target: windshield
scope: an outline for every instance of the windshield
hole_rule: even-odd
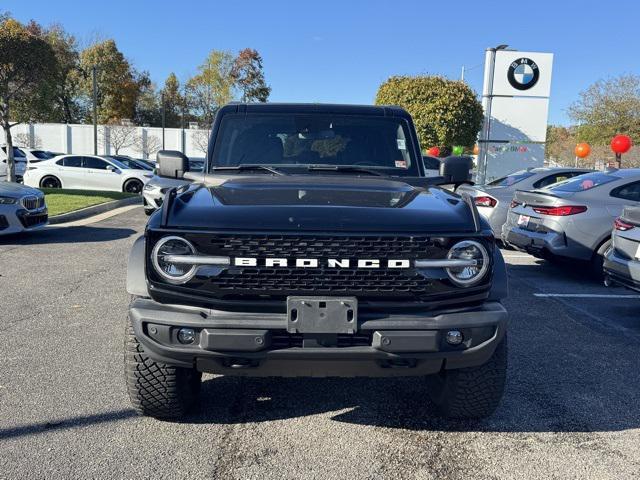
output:
[[[241,165],[268,165],[277,167],[306,168],[310,165],[357,166],[374,170],[379,169],[390,175],[419,175],[407,125],[403,119],[359,115],[259,114],[242,115],[224,115],[215,144],[212,161],[213,167],[231,167]]]
[[[513,173],[501,178],[499,178],[487,184],[487,185],[492,186],[510,186],[515,184],[521,181],[534,175],[534,173],[526,170],[522,170]]]
[[[596,187],[620,179],[618,177],[599,172],[595,172],[577,176],[572,178],[555,184],[547,189],[549,190],[565,192],[577,192],[589,190]]]
[[[31,152],[36,158],[44,160],[53,158],[55,155],[50,152],[46,151],[43,151],[35,150]]]
[[[26,159],[26,156],[24,152],[17,147],[14,146],[12,149],[13,151],[14,160],[16,160],[21,161]],[[5,154],[7,153],[7,147],[3,145],[2,149]]]
[[[116,167],[120,169],[128,169],[133,168],[126,165],[117,159],[113,157],[104,157],[111,163]]]

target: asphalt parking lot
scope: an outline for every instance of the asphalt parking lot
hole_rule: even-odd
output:
[[[516,252],[505,252],[510,278],[509,378],[504,401],[495,416],[482,422],[448,422],[434,416],[421,379],[380,380],[362,379],[258,379],[205,376],[201,409],[179,424],[137,417],[129,406],[123,379],[122,339],[128,301],[125,285],[126,256],[135,238],[143,231],[146,219],[140,207],[87,226],[49,227],[42,232],[0,239],[0,478],[201,478],[244,479],[299,478],[336,479],[537,478],[616,479],[640,477],[640,354],[640,296],[621,289],[609,289],[586,278],[586,273],[574,264],[556,265]]]

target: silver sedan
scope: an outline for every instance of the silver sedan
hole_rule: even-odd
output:
[[[505,243],[540,257],[558,256],[590,262],[594,274],[601,275],[604,254],[611,242],[611,231],[614,220],[621,214],[625,205],[640,205],[640,169],[624,169],[589,173],[581,175],[543,189],[516,192],[505,223],[502,230],[502,238]]]
[[[606,285],[618,284],[640,292],[640,206],[625,206],[622,215],[615,220],[612,235],[611,247],[605,253],[604,265],[605,281]]]
[[[572,177],[586,173],[592,170],[567,167],[556,167],[552,168],[536,168],[518,171],[484,185],[462,185],[457,189],[457,193],[468,193],[474,198],[478,211],[487,218],[494,234],[495,238],[500,239],[503,225],[506,221],[509,207],[516,190],[531,190],[545,187]]]

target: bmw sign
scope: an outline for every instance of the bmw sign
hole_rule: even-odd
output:
[[[512,87],[519,90],[527,90],[533,87],[538,81],[540,74],[537,64],[533,60],[523,57],[512,62],[509,66],[507,76],[509,82]]]

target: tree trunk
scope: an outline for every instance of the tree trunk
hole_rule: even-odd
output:
[[[11,132],[11,126],[7,120],[3,126],[5,132],[6,144],[7,168],[7,181],[12,182],[16,182],[15,173],[15,165],[13,147],[12,137]]]

